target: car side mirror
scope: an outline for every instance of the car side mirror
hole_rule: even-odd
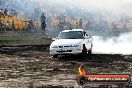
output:
[[[54,41],[58,38],[52,38],[53,42]]]

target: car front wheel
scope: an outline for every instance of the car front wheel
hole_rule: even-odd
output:
[[[52,59],[53,58],[58,58],[58,55],[53,55]]]

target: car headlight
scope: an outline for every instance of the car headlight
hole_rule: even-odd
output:
[[[51,46],[51,48],[58,48],[58,46]]]

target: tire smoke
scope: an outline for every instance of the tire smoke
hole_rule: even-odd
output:
[[[132,32],[127,32],[129,33],[124,33],[120,34],[120,36],[119,37],[115,37],[107,38],[105,39],[99,36],[93,36],[93,49],[92,50],[94,54],[116,54],[131,55],[132,53]]]

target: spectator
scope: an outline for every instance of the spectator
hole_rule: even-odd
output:
[[[82,22],[83,24],[82,19],[80,19],[79,24],[79,28],[82,29]]]
[[[2,31],[2,29],[3,25],[1,19],[0,21],[0,31]]]
[[[10,15],[13,16],[14,16],[14,10],[12,8],[11,11]]]
[[[0,19],[2,16],[2,9],[0,9]]]
[[[43,12],[41,18],[40,16],[41,20],[41,24],[42,30],[44,30],[45,33],[46,24],[45,20],[46,22],[46,17],[45,17]]]
[[[15,27],[14,20],[12,20],[12,31],[14,31]]]
[[[32,20],[30,20],[28,26],[27,25],[27,30],[31,32],[35,31],[35,28],[33,24]]]
[[[78,20],[76,18],[76,27],[78,30],[79,26],[78,28],[79,24],[78,26]]]
[[[7,15],[8,11],[6,8],[4,11],[4,15],[7,16],[8,14]]]
[[[14,16],[17,16],[17,12],[18,11],[14,10]]]
[[[3,9],[0,9],[0,18],[4,16],[4,12]]]
[[[10,30],[10,22],[8,20],[6,23],[6,31]]]

